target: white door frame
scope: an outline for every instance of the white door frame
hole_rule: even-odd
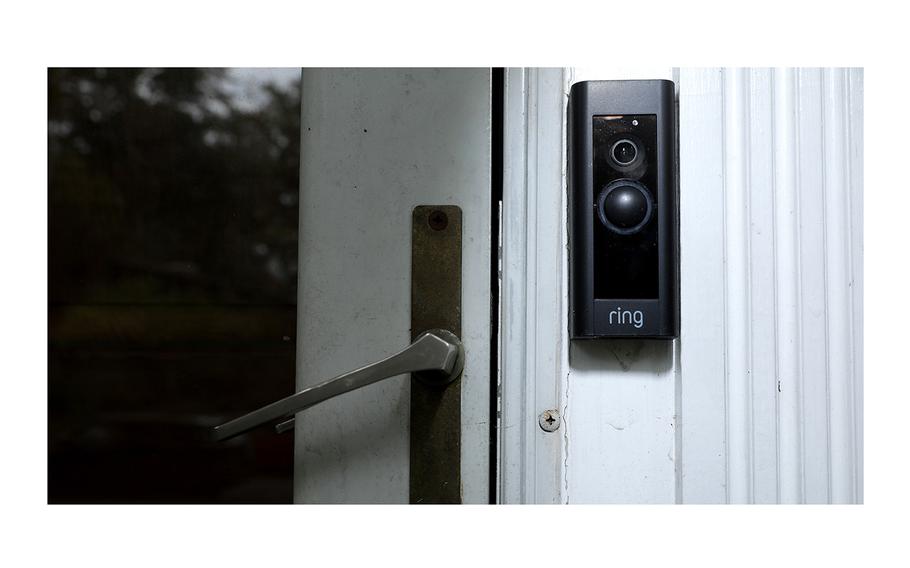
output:
[[[565,252],[565,106],[568,74],[566,69],[515,69],[505,70],[503,128],[504,159],[501,267],[501,324],[500,328],[501,410],[499,449],[499,503],[562,503],[564,477],[563,457],[566,438],[564,378],[568,364],[565,334],[559,331],[567,328]],[[564,421],[555,432],[546,432],[538,425],[538,415],[549,410],[557,410]]]

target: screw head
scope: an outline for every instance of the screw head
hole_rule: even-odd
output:
[[[448,218],[445,212],[441,210],[433,210],[428,217],[428,223],[431,228],[436,231],[444,230],[448,224]]]
[[[547,432],[554,432],[559,429],[561,422],[561,417],[559,411],[554,409],[546,410],[539,415],[538,422],[541,429]]]

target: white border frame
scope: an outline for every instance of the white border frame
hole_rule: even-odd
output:
[[[504,104],[504,160],[501,262],[501,307],[500,320],[501,358],[498,499],[499,503],[563,503],[564,467],[564,447],[568,442],[563,392],[568,365],[568,349],[563,344],[567,339],[566,302],[565,137],[566,97],[569,73],[566,69],[513,68],[505,71]],[[554,433],[545,432],[538,426],[538,414],[551,408],[560,410],[563,422]]]

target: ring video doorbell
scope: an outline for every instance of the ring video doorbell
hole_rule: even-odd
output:
[[[570,308],[569,321],[572,338],[625,337],[672,338],[678,336],[678,211],[676,181],[676,127],[674,83],[664,80],[642,81],[592,81],[576,83],[571,89],[569,103],[569,160]]]

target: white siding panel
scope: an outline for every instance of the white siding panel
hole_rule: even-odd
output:
[[[854,468],[853,357],[851,283],[851,259],[849,222],[849,167],[846,130],[849,116],[846,107],[846,70],[826,70],[823,75],[824,141],[825,238],[826,248],[827,318],[830,424],[829,438],[831,461],[830,477],[831,481],[830,500],[836,503],[850,503],[855,501]]]
[[[776,363],[779,445],[779,500],[783,503],[800,503],[803,498],[802,469],[801,401],[801,359],[800,355],[801,335],[799,312],[799,295],[800,285],[797,147],[796,74],[792,69],[774,70],[773,89],[773,177],[775,252],[776,339],[775,349]]]
[[[683,502],[710,503],[726,503],[726,431],[724,311],[725,280],[723,135],[724,130],[723,101],[723,72],[719,68],[697,72],[682,71],[678,78],[680,121],[680,175],[682,191],[680,202],[681,277],[681,343],[682,347],[679,403],[681,448],[683,455],[695,456],[699,459],[682,459],[678,473],[681,489],[678,499]]]
[[[748,209],[750,220],[748,232],[750,267],[750,313],[751,321],[750,340],[751,432],[752,454],[752,503],[778,503],[778,410],[776,364],[776,321],[774,193],[773,147],[772,70],[754,70],[750,72],[749,109],[749,160],[747,164],[750,191]]]
[[[727,421],[728,439],[727,452],[728,501],[734,503],[749,503],[752,499],[752,458],[751,419],[752,415],[751,362],[750,294],[751,290],[749,232],[749,181],[748,177],[749,139],[749,84],[748,71],[733,70],[725,73],[723,87],[724,145],[725,225],[724,230],[726,269],[726,306],[725,337],[727,392]]]
[[[800,292],[802,341],[802,382],[803,488],[805,501],[811,503],[824,503],[829,501],[829,475],[830,459],[828,433],[828,369],[826,325],[826,272],[824,186],[823,120],[821,101],[821,70],[813,69],[798,71],[798,162],[799,172],[800,250],[801,288]]]
[[[682,306],[680,411],[682,416],[680,492],[682,502],[764,502],[853,503],[862,501],[862,76],[861,70],[731,70],[680,70],[680,102]],[[725,485],[722,493],[717,473],[723,470]]]
[[[851,272],[852,332],[852,351],[854,355],[852,363],[853,410],[854,479],[856,502],[864,503],[863,480],[863,344],[863,177],[864,173],[863,156],[863,69],[851,69],[848,74],[847,89],[847,112],[849,116],[847,136],[849,156],[849,192]]]

